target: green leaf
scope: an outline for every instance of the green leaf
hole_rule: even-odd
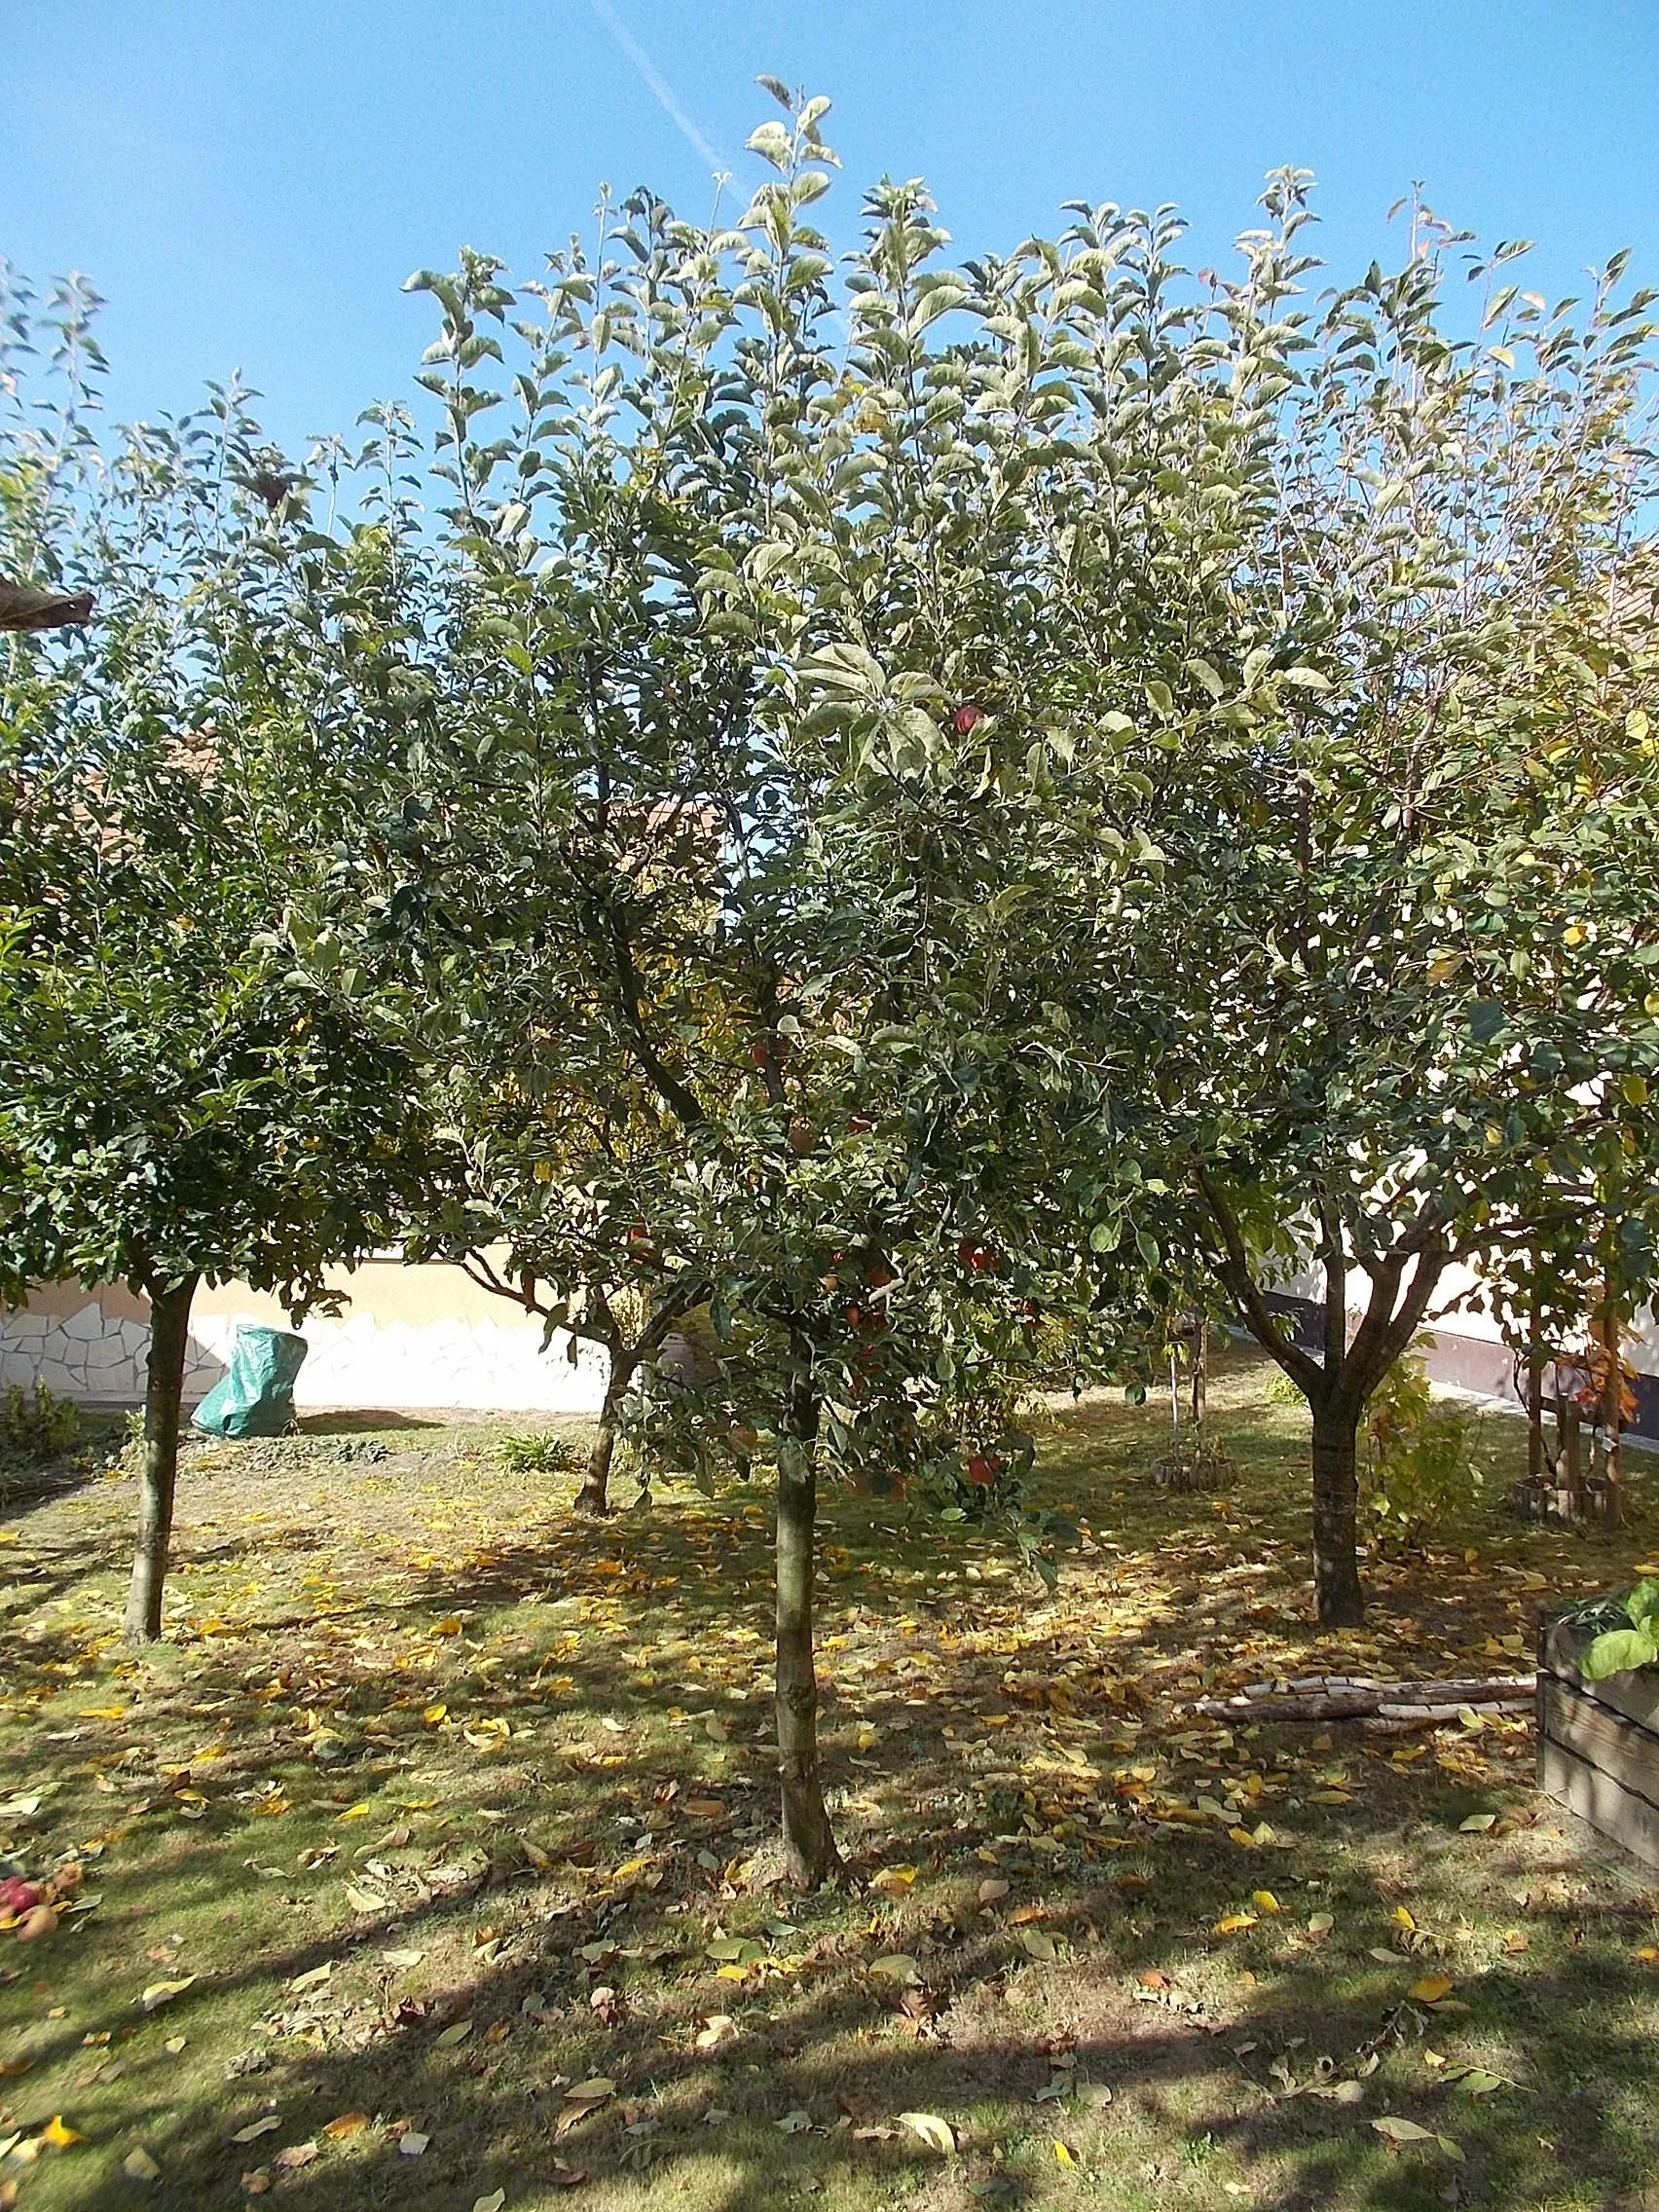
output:
[[[1604,1632],[1592,1641],[1579,1661],[1579,1670],[1586,1679],[1595,1680],[1652,1665],[1659,1659],[1659,1645],[1652,1623],[1645,1621],[1641,1627]]]

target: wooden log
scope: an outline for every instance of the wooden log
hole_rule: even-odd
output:
[[[1375,1716],[1384,1705],[1455,1707],[1509,1702],[1530,1703],[1535,1689],[1535,1676],[1531,1673],[1495,1677],[1357,1684],[1316,1690],[1260,1695],[1241,1694],[1228,1699],[1196,1700],[1195,1711],[1208,1717],[1311,1721]]]
[[[1529,1714],[1534,1710],[1534,1699],[1526,1697],[1485,1701],[1470,1706],[1382,1704],[1375,1715],[1361,1718],[1360,1727],[1366,1735],[1392,1736],[1458,1725],[1461,1714],[1468,1710],[1483,1719]]]

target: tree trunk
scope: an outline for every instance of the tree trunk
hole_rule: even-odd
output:
[[[782,1792],[782,1827],[790,1879],[802,1893],[816,1890],[840,1862],[824,1800],[816,1732],[817,1697],[813,1649],[813,1603],[816,1476],[813,1456],[819,1411],[809,1379],[802,1375],[792,1386],[788,1428],[779,1450],[775,1564],[776,1583],[776,1712]]]
[[[620,1421],[622,1407],[638,1364],[636,1355],[611,1348],[608,1376],[595,1440],[591,1449],[584,1477],[573,1502],[573,1511],[599,1517],[609,1513],[608,1481]]]
[[[145,1403],[137,1542],[124,1623],[125,1640],[131,1645],[157,1641],[162,1632],[162,1603],[172,1527],[182,1392],[187,1354],[189,1318],[197,1278],[191,1275],[172,1287],[150,1291],[151,1336]]]
[[[1357,1514],[1357,1418],[1341,1409],[1312,1406],[1312,1441],[1313,1540],[1317,1616],[1322,1628],[1358,1627],[1364,1620],[1364,1601],[1358,1570],[1356,1545]]]

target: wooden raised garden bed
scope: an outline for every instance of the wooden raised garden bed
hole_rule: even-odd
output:
[[[1538,1783],[1541,1789],[1649,1864],[1659,1866],[1659,1670],[1643,1668],[1588,1683],[1576,1664],[1602,1623],[1582,1619],[1575,1611],[1540,1625],[1536,1692]]]

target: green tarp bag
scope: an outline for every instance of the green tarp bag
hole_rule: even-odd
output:
[[[227,1372],[196,1409],[191,1425],[203,1433],[226,1438],[272,1437],[285,1433],[294,1423],[293,1386],[309,1347],[302,1337],[267,1326],[240,1325],[236,1332]]]

